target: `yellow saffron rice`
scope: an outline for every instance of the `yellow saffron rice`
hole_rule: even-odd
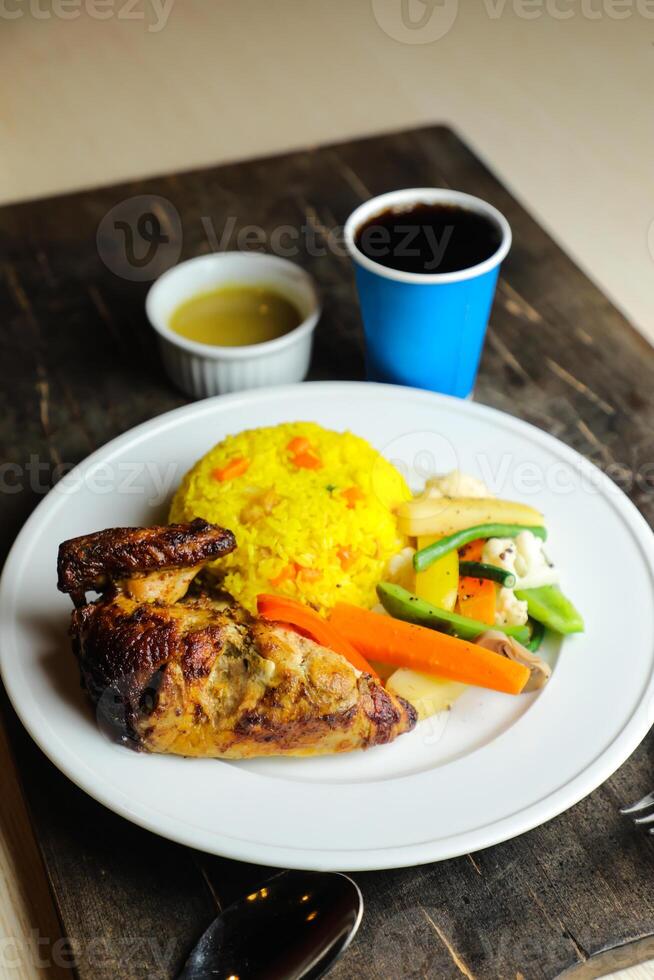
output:
[[[376,601],[375,586],[383,579],[389,559],[407,543],[398,530],[392,507],[412,496],[401,474],[365,440],[350,433],[336,433],[313,423],[297,422],[246,431],[226,438],[205,455],[184,477],[171,506],[170,521],[185,521],[200,517],[231,529],[237,538],[238,550],[215,563],[210,572],[218,577],[222,586],[251,611],[255,610],[258,593],[276,593],[300,599],[324,613],[340,600],[370,608]]]

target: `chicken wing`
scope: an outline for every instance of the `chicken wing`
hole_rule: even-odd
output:
[[[58,589],[70,594],[76,605],[84,605],[86,590],[99,592],[114,588],[125,591],[142,601],[156,600],[174,602],[185,594],[190,583],[207,561],[226,555],[237,547],[233,533],[198,518],[190,523],[148,527],[111,528],[71,539],[60,544],[58,559]]]
[[[135,746],[154,752],[239,759],[265,755],[307,755],[342,752],[387,742],[416,725],[416,712],[407,702],[385,690],[374,678],[355,669],[345,658],[280,624],[254,619],[230,597],[207,594],[195,585],[191,594],[186,591],[204,564],[236,547],[232,533],[199,520],[190,524],[147,528],[110,529],[62,543],[58,557],[59,589],[71,594],[76,604],[71,623],[72,643],[84,684],[102,720]],[[85,591],[102,591],[98,601],[86,603]]]

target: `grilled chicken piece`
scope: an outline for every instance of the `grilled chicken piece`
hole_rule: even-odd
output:
[[[86,591],[102,592],[113,587],[129,593],[138,601],[156,601],[173,602],[185,595],[190,583],[206,562],[232,552],[237,547],[233,532],[197,519],[190,523],[142,528],[112,528],[71,539],[60,545],[58,559],[58,589],[70,594],[76,605],[84,605]]]
[[[187,525],[141,529],[111,529],[63,543],[58,556],[59,588],[71,594],[78,607],[72,613],[71,634],[83,681],[101,719],[132,744],[153,752],[240,759],[266,755],[307,755],[342,752],[387,742],[416,725],[416,712],[407,702],[387,691],[369,675],[360,672],[341,656],[279,624],[254,619],[230,597],[209,596],[194,586],[195,594],[185,595],[191,580],[205,563],[235,547],[231,532],[199,520]],[[86,589],[104,592],[98,601],[87,604],[83,595]]]

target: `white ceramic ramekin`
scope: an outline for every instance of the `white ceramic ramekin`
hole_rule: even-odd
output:
[[[179,264],[162,275],[151,287],[146,297],[146,312],[151,324],[158,334],[162,359],[172,381],[192,398],[200,398],[247,389],[303,381],[309,368],[313,335],[321,310],[314,282],[310,275],[298,266],[280,257],[261,253],[227,252],[200,256]],[[225,285],[241,285],[245,284],[272,287],[295,305],[304,319],[298,327],[279,338],[259,344],[240,347],[219,347],[188,340],[169,329],[170,318],[179,305],[198,294]]]

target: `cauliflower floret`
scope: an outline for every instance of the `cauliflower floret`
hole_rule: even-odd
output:
[[[529,531],[521,531],[517,538],[491,538],[487,541],[481,554],[481,560],[490,565],[496,565],[516,575],[516,589],[536,589],[543,585],[552,585],[559,580],[558,571],[548,560],[543,548],[543,542]],[[495,622],[497,626],[523,626],[527,621],[527,603],[516,598],[514,589],[501,588],[498,593],[495,614]]]
[[[400,585],[410,591],[413,591],[415,587],[415,578],[413,566],[413,557],[415,553],[415,549],[411,547],[406,547],[397,554],[391,557],[388,563],[388,579],[394,584]]]
[[[426,481],[425,494],[430,497],[436,498],[445,496],[452,497],[485,498],[493,496],[486,485],[481,480],[456,469],[445,475],[431,477]]]
[[[518,554],[516,562],[516,569],[518,573],[520,588],[533,588],[559,583],[559,571],[548,559],[543,547],[543,541],[530,532],[524,531],[516,539]]]
[[[518,576],[516,569],[517,549],[514,539],[504,538],[492,538],[487,540],[483,547],[481,559],[482,563],[491,564],[500,567]]]
[[[515,539],[501,538],[488,539],[482,553],[482,561],[501,567],[514,574],[517,580],[516,589],[534,588],[557,583],[559,579],[558,571],[549,561],[544,553],[542,540],[528,531],[523,531]]]
[[[543,541],[528,531],[523,531],[515,538],[492,538],[485,543],[482,553],[482,562],[498,566],[516,575],[516,590],[534,588],[558,582],[558,571],[549,562],[543,550]],[[528,615],[527,603],[516,598],[514,589],[503,587],[498,592],[496,612],[496,625],[522,625],[526,623]]]
[[[498,592],[495,619],[496,625],[522,625],[526,624],[528,617],[528,606],[526,601],[522,601],[516,598],[514,590],[509,588],[501,587]]]

